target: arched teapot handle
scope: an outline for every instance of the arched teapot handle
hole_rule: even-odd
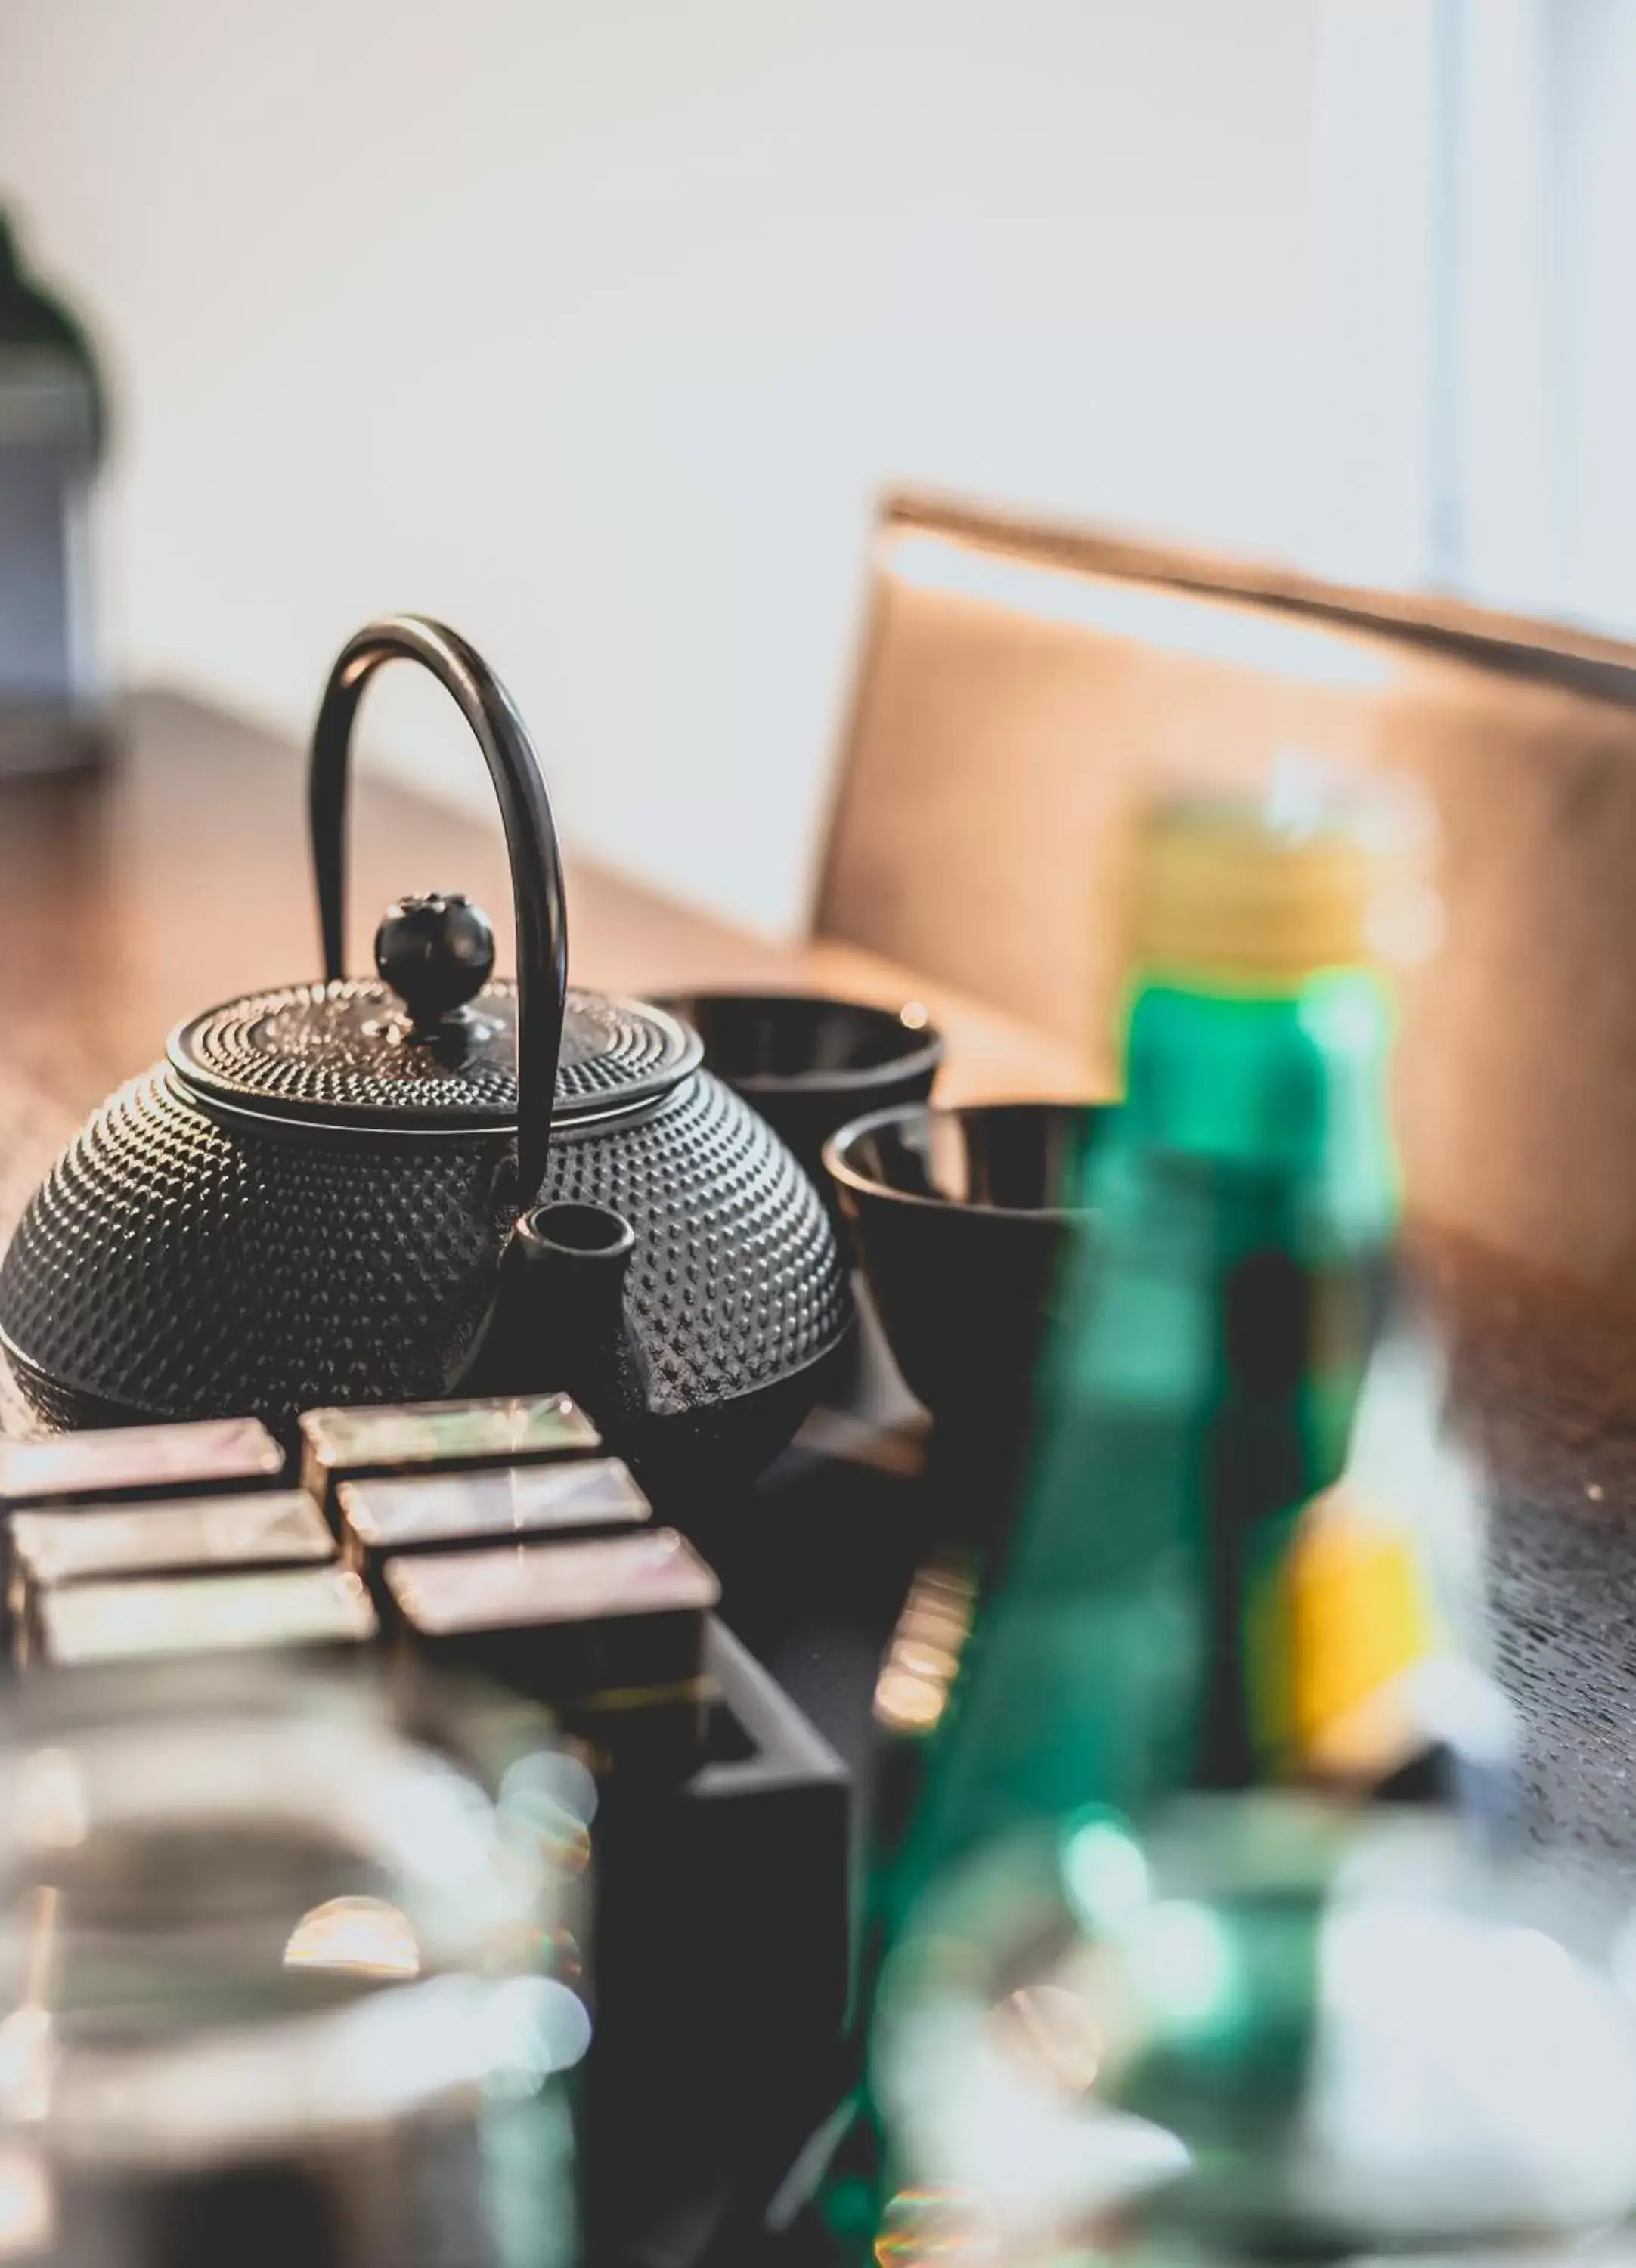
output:
[[[309,781],[310,833],[327,981],[344,975],[348,776],[353,722],[365,683],[380,666],[396,659],[414,661],[429,670],[452,696],[483,751],[499,801],[512,882],[516,928],[518,1070],[518,1203],[530,1204],[544,1182],[564,1012],[567,966],[565,897],[559,844],[546,789],[531,739],[508,693],[476,652],[455,631],[426,618],[402,615],[372,621],[351,637],[336,659],[322,696],[313,734]]]

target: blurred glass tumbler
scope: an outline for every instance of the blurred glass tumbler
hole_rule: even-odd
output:
[[[1115,1813],[1095,1810],[993,1844],[947,1879],[888,1963],[871,2059],[897,2146],[896,2177],[878,2242],[879,2258],[913,2260],[935,2233],[949,2255],[1032,2268],[1098,2256],[1117,2228],[1117,2256],[1135,2263],[1401,2257],[1563,2257],[1636,2207],[1636,2008],[1631,1996],[1634,1929],[1626,1898],[1535,1859],[1498,1862],[1455,1820],[1387,1807],[1357,1814],[1295,1795],[1182,1799],[1139,1837]]]
[[[658,1003],[696,1030],[704,1043],[705,1065],[768,1120],[833,1207],[833,1193],[822,1163],[824,1144],[837,1129],[864,1112],[928,1098],[944,1055],[944,1041],[917,1002],[892,1009],[820,995],[717,991],[668,996]]]
[[[10,2012],[0,2024],[0,2257],[75,2268],[565,2268],[575,2257],[571,2133],[555,2075],[579,2061],[591,2036],[576,1955],[590,1784],[534,1729],[491,1788],[463,1756],[404,1738],[372,1691],[269,1675],[236,1664],[230,1676],[149,1675],[122,1691],[98,1685],[99,1714],[87,1715],[79,1680],[34,1690],[24,1735],[0,1756],[0,1984]]]

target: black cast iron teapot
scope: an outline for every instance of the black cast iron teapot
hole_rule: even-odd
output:
[[[510,697],[471,646],[440,625],[404,616],[371,623],[347,644],[330,674],[313,733],[309,807],[326,979],[235,999],[180,1027],[161,1063],[109,1099],[32,1198],[0,1270],[0,1339],[32,1406],[56,1425],[252,1413],[286,1431],[304,1407],[567,1388],[649,1477],[711,1476],[756,1469],[793,1432],[851,1322],[845,1273],[819,1195],[763,1120],[700,1066],[700,1042],[682,1022],[648,1005],[568,990],[564,885],[555,828],[533,746]],[[496,982],[489,924],[463,897],[407,900],[390,909],[376,936],[377,980],[343,976],[346,788],[352,724],[367,679],[394,658],[419,661],[449,689],[483,749],[500,800],[515,897],[518,979]]]

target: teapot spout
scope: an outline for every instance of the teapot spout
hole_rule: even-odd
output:
[[[612,1448],[622,1449],[630,1427],[651,1414],[651,1379],[646,1357],[625,1312],[625,1287],[636,1239],[630,1223],[617,1211],[589,1204],[561,1201],[534,1206],[519,1218],[503,1256],[495,1306],[463,1390],[483,1394],[535,1394],[566,1390],[595,1421]]]

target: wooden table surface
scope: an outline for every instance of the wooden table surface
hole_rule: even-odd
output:
[[[10,1079],[26,1080],[81,1116],[109,1086],[153,1060],[177,1020],[237,992],[318,974],[317,929],[307,858],[303,770],[291,745],[191,700],[156,691],[128,703],[123,751],[107,774],[0,783],[0,1058]],[[827,990],[893,1004],[919,998],[951,1042],[944,1091],[953,1100],[1082,1093],[1087,1071],[1065,1044],[842,944],[788,945],[757,937],[570,856],[570,976],[594,990],[636,992],[736,983]],[[352,966],[369,970],[373,928],[387,902],[408,890],[464,889],[490,911],[508,967],[510,890],[498,821],[474,819],[365,774],[354,792],[349,936]]]
[[[123,753],[104,775],[0,784],[0,1241],[58,1147],[110,1088],[156,1059],[176,1021],[238,991],[317,974],[319,952],[307,867],[301,767],[291,746],[173,694],[147,693],[128,703]],[[1492,1582],[1501,1668],[1529,1725],[1526,1797],[1538,1833],[1636,1875],[1636,1300],[1618,1309],[1432,1233],[1422,1248],[1447,1302],[1464,1409],[1494,1475]],[[1089,1072],[1063,1043],[844,946],[787,946],[754,937],[591,865],[570,864],[571,968],[578,983],[632,992],[737,983],[824,990],[895,1004],[917,997],[950,1041],[941,1096],[954,1101],[1091,1093]],[[488,907],[505,940],[507,888],[498,829],[368,778],[357,792],[352,825],[351,964],[365,969],[379,911],[406,889],[463,888]]]
[[[0,781],[0,1244],[55,1152],[107,1092],[157,1059],[178,1021],[240,991],[317,976],[321,963],[307,850],[304,765],[293,744],[178,694],[152,690],[126,703],[119,755],[102,773]],[[1064,1043],[841,944],[790,945],[755,936],[571,856],[568,887],[571,980],[600,990],[636,993],[727,985],[828,990],[895,1005],[917,998],[950,1042],[941,1092],[947,1101],[1072,1095],[1087,1091],[1088,1072]],[[463,888],[495,921],[502,969],[512,966],[509,878],[498,819],[473,818],[365,774],[356,784],[350,835],[349,966],[369,971],[374,927],[387,903],[403,892]]]

